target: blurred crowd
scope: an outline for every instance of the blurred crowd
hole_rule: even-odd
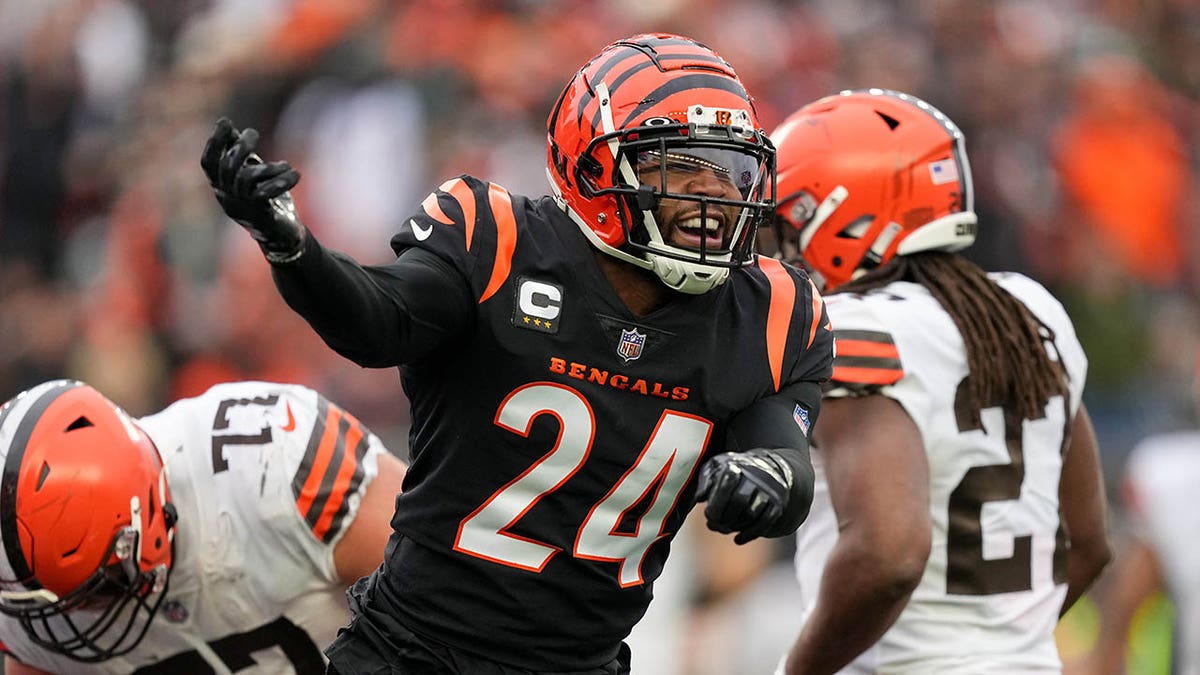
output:
[[[362,370],[332,354],[280,300],[254,244],[220,213],[198,164],[200,150],[217,116],[263,132],[262,155],[290,160],[304,175],[294,194],[305,221],[325,243],[371,263],[389,259],[388,237],[432,188],[458,173],[475,173],[525,195],[545,194],[545,118],[555,97],[574,70],[605,43],[638,31],[674,31],[706,42],[733,63],[757,101],[760,118],[768,130],[801,104],[844,88],[879,86],[915,93],[948,113],[965,131],[974,173],[981,237],[967,254],[988,269],[1023,271],[1052,287],[1074,318],[1091,363],[1086,401],[1097,426],[1117,528],[1121,522],[1117,493],[1125,458],[1141,437],[1197,425],[1200,303],[1200,3],[1189,0],[742,0],[35,0],[0,0],[0,399],[47,378],[69,376],[86,380],[138,415],[227,379],[266,379],[305,383],[351,409],[395,448],[406,447],[407,413],[395,370]]]

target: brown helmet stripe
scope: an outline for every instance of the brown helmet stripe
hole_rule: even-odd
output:
[[[14,573],[15,579],[30,588],[41,588],[41,584],[36,581],[23,553],[17,528],[17,493],[19,476],[27,444],[42,415],[51,404],[65,393],[82,385],[76,382],[65,383],[52,387],[31,404],[22,417],[10,443],[0,483],[0,537],[10,566]]]

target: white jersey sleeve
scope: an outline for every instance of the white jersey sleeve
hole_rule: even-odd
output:
[[[349,619],[344,590],[334,565],[333,549],[354,519],[362,497],[377,472],[378,455],[387,451],[377,437],[347,412],[303,386],[254,382],[220,384],[198,397],[181,400],[156,414],[137,420],[154,442],[164,460],[172,500],[179,514],[167,595],[144,640],[129,654],[83,669],[82,665],[33,646],[13,620],[0,619],[0,638],[9,652],[25,663],[51,672],[168,673],[194,672],[281,673],[324,673],[323,649]]]
[[[1052,634],[1065,593],[1065,537],[1060,524],[1058,489],[1065,438],[1081,397],[1087,362],[1064,310],[1039,284],[1019,275],[997,275],[992,277],[1033,312],[1048,330],[1048,351],[1067,371],[1069,395],[1051,398],[1041,418],[1023,421],[998,406],[984,406],[977,416],[960,398],[969,374],[964,343],[952,319],[926,289],[916,284],[899,282],[865,295],[835,294],[825,298],[838,346],[827,398],[881,394],[899,402],[921,432],[929,462],[932,547],[926,571],[907,608],[880,642],[845,671],[901,673],[1058,672],[1061,667]],[[824,477],[821,448],[816,448],[817,486],[812,513],[798,533],[797,574],[809,613],[815,604],[821,573],[837,536],[837,526]]]

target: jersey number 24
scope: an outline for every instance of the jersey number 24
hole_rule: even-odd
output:
[[[496,492],[477,509],[461,521],[455,542],[455,550],[498,563],[539,572],[562,549],[509,531],[543,496],[560,488],[587,462],[597,429],[592,409],[585,396],[570,387],[548,382],[535,382],[515,390],[500,405],[494,423],[518,435],[528,436],[533,421],[540,415],[552,415],[559,421],[559,434],[554,446],[525,471]],[[576,558],[619,563],[618,582],[623,588],[643,583],[641,567],[650,546],[663,536],[663,523],[674,508],[711,436],[713,425],[709,420],[677,411],[665,410],[635,462],[600,501],[592,506],[577,531],[572,553]],[[618,531],[624,515],[647,498],[651,500],[632,532]]]

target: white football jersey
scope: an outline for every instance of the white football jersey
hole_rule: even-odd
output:
[[[1200,482],[1200,432],[1159,435],[1146,439],[1133,450],[1127,463],[1124,487],[1136,534],[1150,545],[1156,553],[1165,586],[1174,605],[1177,623],[1175,672],[1184,675],[1200,675],[1200,538],[1200,504],[1194,495]]]
[[[357,420],[310,389],[298,385],[240,382],[217,385],[199,397],[179,401],[162,411],[138,420],[163,457],[171,496],[179,516],[167,594],[143,641],[131,653],[97,664],[83,664],[35,646],[14,619],[0,616],[0,638],[6,650],[25,664],[54,673],[246,673],[323,673],[325,660],[321,651],[349,619],[343,584],[334,572],[333,549],[355,516],[363,494],[376,475],[378,454],[386,451],[379,440]]]
[[[977,419],[966,410],[956,412],[956,397],[968,374],[964,343],[950,316],[923,286],[901,281],[865,295],[835,294],[825,298],[838,345],[829,397],[878,392],[901,403],[922,434],[929,463],[932,546],[924,576],[903,613],[879,642],[844,671],[850,673],[1048,673],[1062,670],[1052,633],[1066,592],[1065,538],[1060,528],[1059,487],[1064,437],[1080,404],[1087,361],[1063,307],[1039,284],[1018,274],[992,274],[992,278],[1030,309],[1055,335],[1050,357],[1065,366],[1069,379],[1069,400],[1053,397],[1039,420],[1007,419],[1001,407],[985,407]],[[809,518],[797,533],[796,566],[807,617],[815,605],[823,568],[837,537],[837,525],[822,467],[819,447],[812,454],[817,471],[816,494]]]

